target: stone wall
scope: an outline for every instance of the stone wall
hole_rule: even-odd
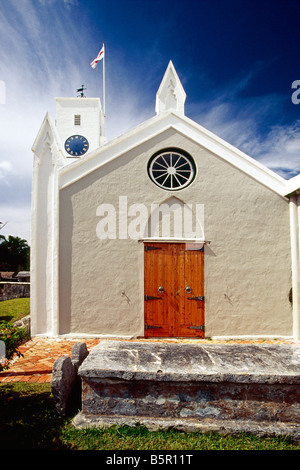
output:
[[[0,282],[0,301],[9,300],[17,298],[29,298],[30,296],[30,283],[28,282]]]

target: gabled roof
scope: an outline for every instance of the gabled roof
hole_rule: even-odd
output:
[[[156,115],[133,129],[100,147],[83,158],[70,163],[64,158],[64,165],[60,160],[59,179],[59,188],[61,189],[79,180],[88,174],[117,158],[121,158],[123,154],[170,129],[174,130],[206,149],[281,196],[286,197],[300,188],[300,175],[288,181],[259,162],[233,146],[184,115],[184,109],[185,93],[172,62],[170,62],[156,96]],[[37,149],[43,139],[42,134],[51,132],[54,145],[57,149],[61,148],[61,143],[48,115],[47,114],[32,150]],[[175,101],[169,101],[169,92],[177,97]],[[58,152],[60,159],[63,152]]]
[[[152,118],[128,132],[106,144],[84,158],[64,167],[60,169],[60,189],[78,180],[82,177],[97,169],[139,145],[164,132],[169,129],[173,129],[211,152],[220,158],[234,166],[270,189],[283,196],[286,194],[286,180],[257,161],[215,135],[206,129],[185,116],[179,115],[174,111],[160,114]]]

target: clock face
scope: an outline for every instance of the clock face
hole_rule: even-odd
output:
[[[75,156],[75,157],[84,155],[88,150],[89,146],[88,140],[84,137],[80,135],[73,135],[68,138],[65,142],[65,149],[71,156]]]

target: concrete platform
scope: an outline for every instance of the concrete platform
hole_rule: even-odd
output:
[[[92,350],[79,369],[79,374],[82,380],[82,410],[75,418],[73,422],[76,428],[117,424],[135,425],[139,423],[153,429],[171,427],[186,431],[213,431],[229,433],[250,432],[259,435],[282,435],[287,434],[300,441],[300,347],[292,344],[216,344],[128,341],[108,341],[102,341]]]

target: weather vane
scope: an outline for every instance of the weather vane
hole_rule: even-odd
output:
[[[85,91],[86,89],[83,84],[80,89],[79,87],[77,90],[77,94],[78,93],[80,94],[76,96],[79,97],[83,97],[81,98],[85,97],[84,93],[84,89]]]

